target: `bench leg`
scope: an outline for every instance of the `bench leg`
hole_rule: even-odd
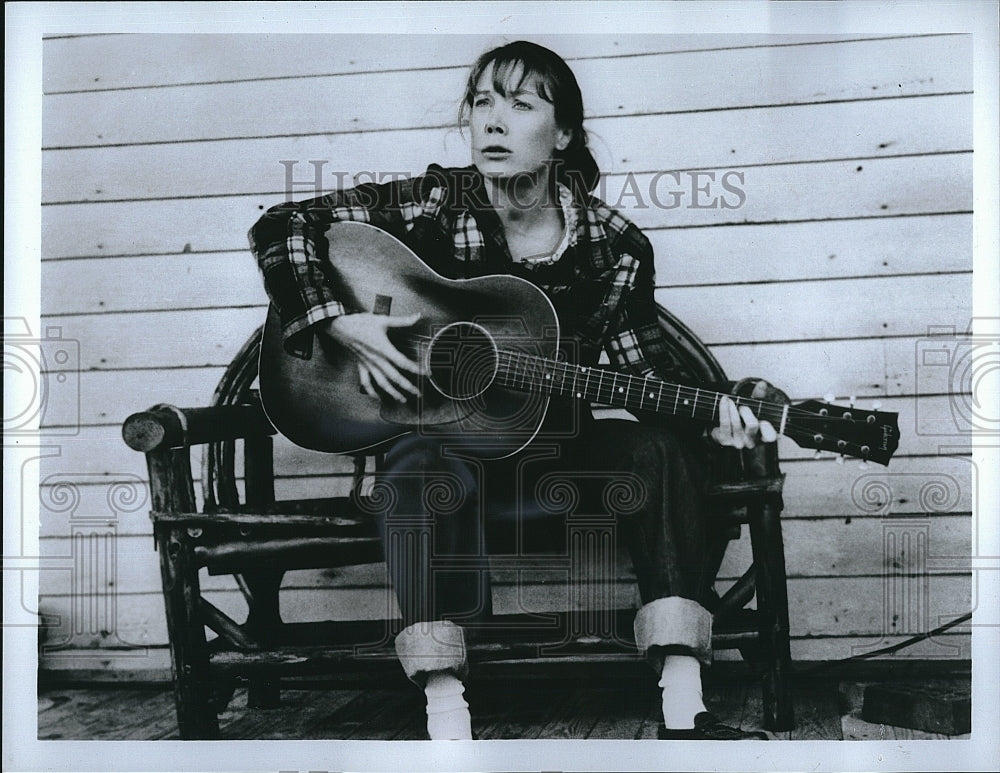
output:
[[[278,595],[284,571],[275,570],[257,572],[243,575],[252,597],[247,622],[247,627],[253,636],[264,643],[274,640],[282,624]],[[280,681],[278,677],[261,676],[251,678],[249,682],[247,704],[250,708],[270,709],[280,707]]]
[[[196,564],[182,528],[157,525],[155,535],[159,555],[170,644],[175,697],[180,735],[182,739],[218,739],[219,727],[212,685],[208,670],[208,655],[204,627],[199,614],[200,590]]]
[[[761,506],[751,508],[750,526],[752,547],[756,572],[756,588],[759,625],[759,644],[764,670],[762,682],[763,726],[772,730],[791,730],[795,723],[791,696],[790,673],[791,662],[789,638],[788,604],[783,542],[780,519],[780,506],[776,503],[767,503]]]

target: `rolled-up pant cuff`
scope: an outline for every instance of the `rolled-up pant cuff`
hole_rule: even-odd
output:
[[[645,656],[655,670],[662,670],[665,654],[688,654],[695,657],[704,664],[709,665],[712,659],[711,639],[712,631],[712,616],[705,607],[695,601],[680,597],[668,597],[658,599],[641,607],[637,613],[634,624],[636,644],[641,654]]]
[[[467,656],[463,629],[451,621],[428,621],[416,623],[402,630],[396,637],[395,646],[398,658],[408,679],[423,687],[427,680],[427,674],[436,671],[452,671],[459,679],[464,679],[468,672]]]

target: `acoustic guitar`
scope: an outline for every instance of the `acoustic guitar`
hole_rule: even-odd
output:
[[[360,387],[356,359],[327,336],[314,335],[312,356],[304,359],[285,352],[279,314],[270,307],[262,336],[259,385],[264,410],[276,429],[297,445],[318,451],[344,453],[370,451],[405,434],[419,432],[447,438],[484,459],[510,456],[530,443],[543,423],[551,399],[574,399],[632,411],[679,416],[715,425],[722,393],[573,363],[560,350],[560,329],[555,310],[546,295],[527,280],[503,275],[457,280],[441,277],[395,237],[366,223],[334,223],[325,234],[338,259],[329,280],[347,308],[404,316],[420,312],[416,325],[389,333],[396,346],[424,365],[420,396],[404,402],[366,395]],[[886,465],[899,444],[898,414],[840,407],[815,400],[784,404],[732,397],[802,447],[821,449]]]

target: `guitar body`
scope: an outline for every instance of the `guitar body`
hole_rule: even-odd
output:
[[[547,358],[556,357],[560,327],[549,299],[531,283],[513,276],[493,276],[455,281],[438,275],[396,238],[370,225],[350,222],[333,224],[326,233],[331,253],[337,256],[330,281],[347,308],[403,316],[418,313],[422,316],[413,328],[399,329],[396,346],[430,367],[432,377],[421,380],[422,396],[406,403],[370,396],[361,391],[356,359],[349,351],[323,336],[314,335],[312,356],[306,360],[286,353],[277,310],[270,308],[263,332],[259,368],[262,404],[269,419],[284,436],[302,447],[324,452],[349,453],[373,450],[385,442],[416,431],[460,443],[470,453],[486,458],[500,458],[517,452],[535,436],[545,416],[549,398],[540,392],[507,390],[492,375],[500,350]]]

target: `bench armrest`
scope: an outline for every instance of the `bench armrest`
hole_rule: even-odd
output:
[[[178,408],[168,405],[157,405],[146,411],[133,414],[123,422],[122,433],[125,443],[134,450],[146,453],[153,451],[249,437],[275,435],[276,431],[259,405],[232,405],[196,408]]]

